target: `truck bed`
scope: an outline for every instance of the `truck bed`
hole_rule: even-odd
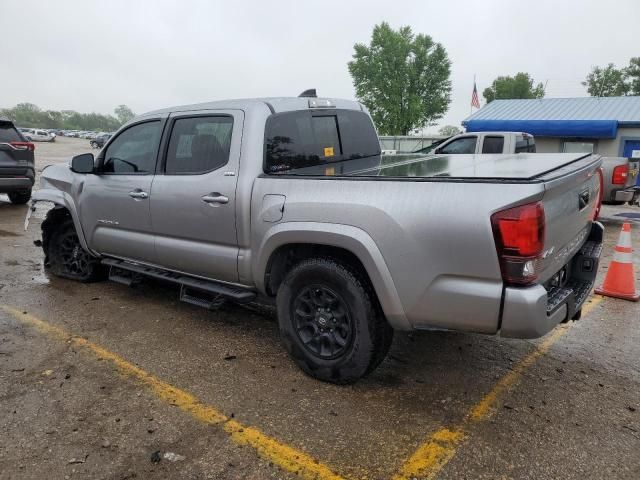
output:
[[[423,155],[399,158],[395,156],[383,156],[381,164],[377,166],[358,170],[344,174],[350,176],[403,177],[428,178],[443,177],[454,179],[495,180],[522,181],[528,182],[535,181],[543,181],[541,177],[592,155],[583,153],[563,154],[536,154],[520,153],[521,154],[498,155]]]

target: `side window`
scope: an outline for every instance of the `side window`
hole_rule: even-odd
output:
[[[572,141],[568,140],[563,142],[563,153],[594,153],[596,149],[595,141]]]
[[[455,140],[440,149],[439,153],[446,154],[474,154],[476,149],[477,137],[475,136],[468,137],[463,137]]]
[[[504,143],[504,136],[488,136],[484,138],[482,150],[482,154],[498,154],[503,153]]]
[[[105,151],[102,171],[106,173],[125,174],[147,174],[154,173],[158,145],[160,136],[160,121],[151,121],[132,126],[118,135]]]
[[[170,137],[166,161],[166,174],[200,174],[220,168],[228,162],[231,143],[231,137],[233,126],[233,118],[229,116],[212,116],[210,117],[202,117],[182,118],[175,120]]]

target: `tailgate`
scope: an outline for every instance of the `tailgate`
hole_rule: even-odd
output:
[[[589,235],[595,210],[599,202],[600,188],[600,181],[598,170],[601,164],[601,157],[589,155],[580,160],[539,178],[545,181],[545,192],[542,199],[545,213],[545,240],[542,258],[538,265],[539,280],[542,284],[548,280],[566,265],[581,247]]]

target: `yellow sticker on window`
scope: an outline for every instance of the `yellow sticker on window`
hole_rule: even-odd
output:
[[[325,147],[324,150],[324,156],[326,157],[330,157],[334,156],[334,148],[332,147]]]
[[[325,175],[330,176],[336,175],[335,174],[335,168],[333,167],[329,167],[325,168]]]

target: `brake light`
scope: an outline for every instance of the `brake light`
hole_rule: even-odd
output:
[[[539,202],[516,207],[497,212],[491,216],[491,220],[495,243],[500,262],[502,276],[505,283],[523,285],[531,283],[537,279],[537,263],[542,253],[544,247],[545,219],[544,206]]]
[[[599,168],[597,171],[599,180],[598,185],[597,196],[597,200],[594,204],[591,218],[593,221],[598,220],[602,204],[604,193],[604,178],[603,169]]]
[[[629,164],[620,165],[615,167],[613,171],[612,179],[612,183],[616,185],[624,185],[627,179],[629,171]]]
[[[34,151],[35,149],[35,145],[31,142],[13,141],[15,142],[10,142],[10,145],[17,150],[23,150]]]

